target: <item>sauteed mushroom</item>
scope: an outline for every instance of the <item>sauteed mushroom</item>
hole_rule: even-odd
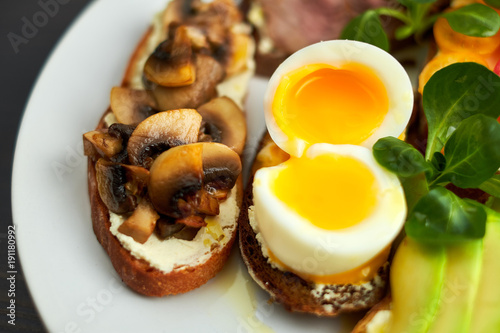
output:
[[[155,210],[148,198],[144,197],[139,203],[134,211],[131,216],[122,223],[118,229],[120,233],[130,236],[136,241],[140,243],[145,243],[151,235],[155,228],[156,222],[160,217]]]
[[[131,125],[135,125],[157,112],[158,112],[156,103],[150,92],[145,90],[139,90],[123,87],[113,87],[110,94],[110,103],[111,109],[116,118],[119,123]]]
[[[192,227],[186,225],[182,223],[177,223],[175,219],[164,216],[161,216],[156,225],[156,231],[159,237],[163,239],[173,237],[178,239],[187,240],[189,241],[194,239],[200,228]]]
[[[175,147],[161,154],[152,165],[148,188],[151,200],[158,212],[177,219],[188,219],[181,222],[189,225],[198,226],[205,223],[195,216],[218,214],[218,200],[212,195],[220,191],[227,191],[233,187],[241,171],[240,156],[228,147],[218,143],[196,143]]]
[[[84,150],[84,154],[90,157],[95,160],[101,157],[107,158],[109,159],[117,154],[121,151],[123,147],[121,139],[116,137],[109,134],[107,130],[95,130],[83,134]]]
[[[129,137],[133,131],[134,127],[127,125],[116,123],[110,126],[108,130],[97,130],[85,133],[83,136],[84,140],[84,154],[95,160],[96,160],[102,157],[117,163],[123,163],[127,158],[127,153],[126,148]]]
[[[242,168],[241,161],[238,154],[225,145],[217,143],[205,143],[203,146],[203,165],[205,189],[210,193],[214,193],[216,191],[229,191],[235,184],[237,179],[241,172]]]
[[[145,80],[145,86],[152,91],[157,103],[159,109],[164,110],[183,108],[196,108],[216,96],[216,85],[224,78],[224,70],[221,64],[209,55],[201,54],[197,54],[195,62],[196,72],[196,79],[191,85],[180,87],[164,87]]]
[[[137,200],[136,195],[141,195],[148,181],[149,173],[146,169],[138,167],[132,167],[112,162],[102,158],[97,161],[95,166],[96,172],[96,180],[98,185],[98,189],[101,199],[110,211],[119,214],[127,213],[134,210],[137,204]]]
[[[177,27],[171,27],[169,38],[160,44],[147,60],[144,69],[144,74],[145,78],[155,84],[166,87],[178,87],[192,84],[196,78],[196,70],[194,60],[194,56],[191,47],[191,41],[186,26],[179,26]]]
[[[221,97],[213,99],[209,102],[199,107],[198,111],[202,117],[202,124],[201,131],[205,134],[211,137],[213,142],[219,142],[231,148],[240,155],[242,154],[244,148],[246,137],[246,123],[244,114],[236,104],[229,97]]]
[[[111,136],[116,137],[121,139],[122,144],[122,148],[120,152],[116,155],[111,158],[111,161],[118,163],[124,163],[128,162],[128,154],[126,149],[129,139],[136,126],[117,123],[113,123],[108,129],[108,132]]]
[[[168,148],[186,144],[196,142],[198,138],[199,129],[201,124],[201,117],[197,111],[192,109],[180,109],[161,112],[149,117],[140,123],[136,128],[129,139],[127,148],[129,159],[132,164],[146,167],[150,167],[156,155],[168,149]]]
[[[168,216],[176,218],[180,218],[184,217],[178,205],[178,201],[188,194],[193,194],[202,188],[203,174],[202,156],[203,148],[201,144],[192,144],[175,147],[170,149],[158,156],[151,167],[149,185],[149,195],[153,204],[157,211]]]

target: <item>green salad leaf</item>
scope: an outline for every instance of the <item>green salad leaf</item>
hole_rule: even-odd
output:
[[[452,29],[465,35],[476,37],[490,37],[496,34],[500,27],[500,16],[495,10],[487,6],[477,3],[465,6],[453,11],[443,14],[443,15],[448,21]]]
[[[488,37],[494,35],[500,28],[500,17],[493,9],[481,4],[471,4],[451,12],[435,14],[436,5],[433,5],[437,0],[397,0],[402,5],[400,8],[388,7],[381,7],[370,10],[356,17],[348,23],[343,32],[341,38],[351,39],[370,43],[387,50],[389,46],[387,35],[379,21],[379,16],[390,17],[399,20],[402,24],[395,30],[394,35],[397,40],[405,39],[413,35],[416,41],[420,41],[424,35],[433,25],[438,18],[442,17],[446,17],[452,29],[460,33],[471,36],[482,37]],[[486,3],[498,9],[500,0],[490,0]]]
[[[373,10],[369,10],[356,17],[345,26],[339,38],[359,41],[368,43],[387,51],[389,50],[389,40],[383,28],[378,14]]]
[[[476,63],[457,63],[439,70],[432,76],[424,87],[422,104],[428,125],[427,148],[424,156],[409,144],[392,137],[382,138],[373,146],[373,154],[378,163],[398,176],[404,189],[408,207],[410,212],[405,228],[408,235],[423,242],[445,244],[484,237],[486,216],[485,206],[477,202],[460,198],[444,186],[450,183],[462,188],[478,188],[500,199],[500,175],[495,175],[500,165],[500,126],[496,120],[500,115],[500,77],[485,67]],[[393,33],[398,40],[413,36],[418,42],[439,18],[445,18],[453,30],[464,35],[479,37],[491,37],[500,31],[500,15],[492,8],[500,8],[500,0],[485,0],[487,5],[475,3],[444,13],[436,13],[436,0],[398,0],[402,7],[382,7],[370,10],[354,18],[344,29],[341,37],[370,43],[387,51],[390,45],[379,16],[395,18],[402,23]]]
[[[404,192],[408,211],[411,211],[415,205],[419,202],[420,199],[426,195],[429,191],[428,183],[427,182],[425,173],[421,173],[410,177],[400,178],[401,183],[403,187]]]
[[[427,243],[446,244],[482,238],[485,233],[487,215],[483,206],[474,201],[460,198],[444,187],[437,187],[433,189],[416,204],[411,212],[405,225],[405,230],[408,236],[422,242]]]
[[[424,87],[423,98],[423,107],[428,123],[428,138],[426,154],[428,160],[436,151],[440,151],[451,134],[461,121],[475,114],[481,113],[496,118],[500,115],[500,77],[485,67],[476,63],[456,63],[439,70],[432,76]]]
[[[496,219],[499,223],[500,221],[500,199],[496,197],[492,196],[487,201],[484,206],[486,207],[486,212],[488,216],[487,221],[488,219],[489,221],[492,216],[490,215],[496,215]],[[492,214],[492,211],[496,213],[497,214]]]
[[[484,2],[490,6],[495,8],[500,9],[500,0],[485,0]]]
[[[497,198],[500,198],[500,174],[495,174],[493,177],[487,180],[480,185],[479,188],[480,189],[489,194]]]
[[[395,34],[396,39],[401,40],[402,40],[409,37],[410,36],[414,33],[414,27],[405,25],[403,26],[401,26],[396,29]]]
[[[393,137],[386,137],[377,141],[373,147],[373,154],[378,163],[397,175],[401,177],[407,177],[414,176],[423,172],[430,170],[430,165],[425,160],[421,153],[410,144]]]
[[[445,170],[446,166],[446,159],[444,155],[440,152],[435,152],[432,156],[430,162],[432,169],[432,173],[428,174],[428,179],[431,180],[435,179],[439,174]]]
[[[496,119],[481,114],[477,114],[462,121],[447,141],[444,151],[444,155],[446,159],[446,166],[439,177],[434,180],[433,184],[449,182],[450,181],[455,185],[462,188],[476,188],[493,176],[500,166],[500,125]]]
[[[444,186],[450,183],[462,188],[480,188],[494,196],[500,196],[500,175],[495,175],[500,166],[500,125],[497,120],[500,110],[500,78],[495,74],[481,65],[470,63],[452,64],[435,73],[424,89],[423,105],[428,124],[428,136],[426,158],[411,145],[392,137],[381,138],[374,145],[373,154],[378,163],[398,176],[404,189],[408,207],[410,213],[404,228],[409,236],[422,242],[444,244],[480,238],[484,235],[486,217],[485,206],[475,201],[460,198]]]

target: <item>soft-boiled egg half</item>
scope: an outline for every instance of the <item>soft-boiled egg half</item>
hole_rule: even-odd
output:
[[[309,148],[301,158],[293,157],[278,166],[259,169],[256,174],[253,182],[254,204],[254,213],[258,228],[269,255],[269,259],[279,266],[309,280],[324,284],[365,282],[370,280],[379,268],[387,259],[390,244],[402,228],[406,215],[406,205],[403,191],[397,177],[377,164],[368,148],[350,145],[315,144]]]
[[[399,137],[403,132],[410,118],[413,105],[413,90],[408,76],[401,64],[388,53],[370,44],[345,40],[335,40],[317,43],[302,49],[292,55],[278,67],[269,82],[264,102],[266,124],[271,137],[280,148],[294,156],[300,156],[307,147],[315,143],[352,144],[370,147],[380,138],[387,136]]]
[[[255,175],[253,185],[255,227],[268,260],[279,268],[293,272],[307,280],[325,284],[365,283],[371,280],[387,259],[392,242],[402,229],[407,213],[404,191],[397,177],[379,165],[373,157],[371,148],[379,138],[387,136],[400,136],[407,126],[413,106],[413,92],[409,78],[402,66],[388,53],[371,45],[353,41],[337,40],[314,44],[299,51],[287,59],[272,76],[267,89],[265,101],[266,125],[271,136],[277,145],[291,156],[289,160],[277,166],[259,169]]]

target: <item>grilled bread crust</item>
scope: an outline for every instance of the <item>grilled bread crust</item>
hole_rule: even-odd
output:
[[[261,244],[257,240],[255,232],[250,224],[248,210],[253,205],[252,182],[252,176],[246,188],[238,222],[239,228],[239,243],[241,254],[251,276],[259,286],[268,292],[274,301],[282,304],[288,311],[310,313],[319,316],[335,316],[339,314],[357,311],[372,307],[385,296],[388,276],[388,262],[379,268],[376,276],[369,282],[361,285],[347,284],[336,284],[319,286],[312,282],[306,281],[292,272],[284,271],[272,266],[262,252]],[[260,143],[258,151],[271,139],[266,133]]]
[[[218,243],[211,249],[209,259],[202,263],[198,264],[178,266],[168,273],[163,272],[153,267],[145,260],[136,258],[126,249],[122,246],[120,242],[111,232],[110,212],[101,199],[98,190],[95,167],[95,163],[89,158],[88,163],[88,188],[91,210],[91,214],[93,229],[97,239],[107,253],[115,269],[125,284],[138,293],[148,296],[161,296],[178,294],[187,292],[201,286],[218,273],[223,267],[228,258],[237,235],[236,219],[231,222],[232,228],[228,228],[225,237],[230,239],[222,246]],[[152,26],[150,27],[139,42],[128,63],[122,83],[122,87],[129,87],[136,72],[137,64],[147,51],[147,46],[153,32]],[[242,201],[243,187],[241,177],[239,177],[232,191],[236,198],[236,203],[240,209]],[[112,111],[109,107],[104,113],[96,129],[106,128],[105,118]]]

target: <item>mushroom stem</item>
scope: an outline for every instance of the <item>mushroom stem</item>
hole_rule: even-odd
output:
[[[84,149],[84,154],[94,160],[96,160],[101,157],[107,158],[109,159],[118,154],[122,149],[122,140],[119,138],[111,136],[106,130],[95,130],[86,133],[83,135]]]
[[[120,233],[130,236],[136,241],[143,244],[147,241],[153,232],[155,228],[156,222],[160,217],[155,210],[148,198],[146,197],[141,200],[137,207],[129,218],[122,223],[118,229]]]

